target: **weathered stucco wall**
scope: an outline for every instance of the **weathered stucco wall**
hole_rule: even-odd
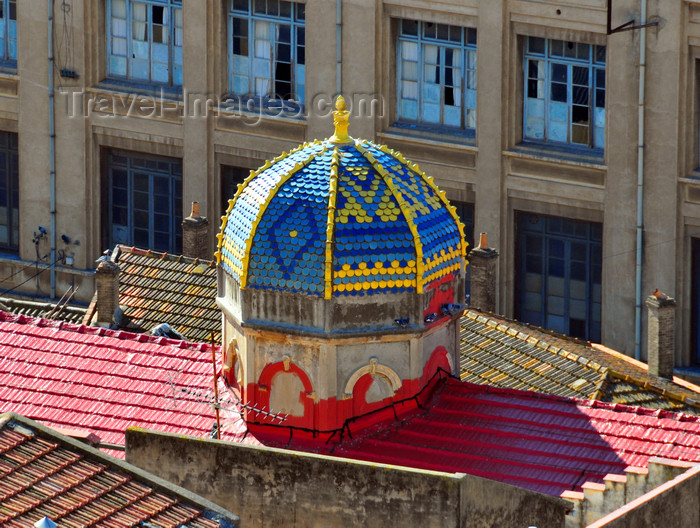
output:
[[[500,483],[468,475],[433,472],[267,448],[261,448],[152,432],[133,428],[126,433],[127,461],[198,494],[236,513],[241,517],[241,528],[278,527],[379,526],[383,528],[411,526],[449,528],[523,527],[562,528],[567,507],[564,501]]]

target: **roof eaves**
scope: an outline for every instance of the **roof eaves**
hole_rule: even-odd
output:
[[[68,449],[79,453],[87,458],[99,460],[102,464],[126,474],[135,479],[151,486],[156,490],[169,494],[202,510],[205,516],[209,513],[216,516],[221,528],[236,527],[241,518],[208,500],[124,461],[110,456],[82,442],[75,440],[39,423],[11,412],[0,415],[0,431],[8,426],[11,422],[15,422],[41,437],[50,439]]]

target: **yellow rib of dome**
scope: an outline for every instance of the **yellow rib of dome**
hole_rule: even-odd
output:
[[[409,229],[413,237],[416,254],[416,276],[414,285],[418,294],[423,293],[423,268],[424,262],[422,244],[418,231],[412,217],[411,210],[396,187],[391,177],[386,170],[374,157],[370,152],[361,145],[359,141],[355,141],[355,148],[368,160],[376,172],[381,176],[397,202],[402,213],[407,223]]]
[[[329,188],[328,218],[327,223],[325,258],[324,293],[325,299],[331,299],[333,290],[333,245],[337,191],[339,156],[338,148],[334,148],[331,162]]]

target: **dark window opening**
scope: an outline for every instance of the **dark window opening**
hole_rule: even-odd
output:
[[[18,155],[18,137],[16,133],[0,132],[0,248],[14,251],[19,248],[19,184]]]
[[[465,227],[464,232],[466,241],[468,242],[467,252],[474,248],[474,204],[462,202],[453,201],[452,204],[456,209],[457,213]],[[467,265],[465,281],[465,302],[469,303],[470,297],[470,275],[471,269],[469,265]]]
[[[516,246],[515,317],[521,321],[575,337],[596,342],[600,342],[601,313],[602,228],[601,224],[526,213],[516,213]]]
[[[107,151],[105,163],[106,179],[106,208],[104,240],[108,248],[121,244],[159,251],[179,254],[181,250],[182,194],[182,169],[180,160],[171,158],[155,157],[135,153],[116,151]]]
[[[700,364],[700,238],[693,238],[691,245],[691,323],[691,340],[692,360],[695,365]]]
[[[250,170],[245,168],[232,166],[222,165],[221,168],[221,199],[222,197],[221,207],[222,215],[225,214],[228,209],[228,201],[232,199],[236,194],[238,185],[243,183],[250,173]]]

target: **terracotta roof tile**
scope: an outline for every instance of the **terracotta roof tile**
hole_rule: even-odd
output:
[[[129,473],[130,466],[78,445],[56,433],[52,433],[16,415],[7,414],[0,417],[0,466],[4,470],[0,474],[0,523],[4,526],[29,526],[46,516],[62,527],[105,526],[132,526],[147,522],[159,523],[163,526],[180,526],[190,528],[219,528],[232,527],[238,518],[214,506],[222,521],[211,521],[211,511],[183,502],[180,488],[158,489],[158,485],[139,480]]]
[[[473,383],[485,383],[505,388],[525,389],[569,397],[592,398],[603,401],[700,414],[700,394],[691,389],[689,384],[676,383],[650,375],[643,364],[596,346],[496,316],[489,316],[469,309],[461,321],[461,343],[460,366],[461,380]]]
[[[8,298],[4,297],[0,299],[0,309],[12,313],[32,317],[39,317],[79,324],[85,316],[87,308],[63,304],[59,306],[58,303],[38,301],[23,299]]]
[[[120,246],[117,262],[121,270],[120,279],[120,303],[126,316],[146,332],[159,324],[167,323],[189,340],[197,342],[209,342],[212,330],[217,341],[220,339],[220,311],[216,305],[216,268],[213,262]]]

